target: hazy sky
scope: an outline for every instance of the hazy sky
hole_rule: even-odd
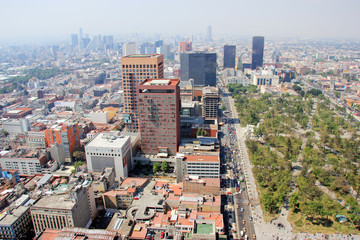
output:
[[[360,39],[360,0],[180,0],[101,0],[96,1],[92,0],[0,0],[0,40],[18,40],[27,38],[48,39],[59,37],[64,38],[72,33],[78,33],[78,29],[82,27],[84,32],[91,35],[100,34],[111,34],[115,35],[134,32],[174,34],[188,34],[200,32],[206,32],[207,25],[212,25],[213,35],[230,34],[242,36],[261,35],[269,37],[305,37],[328,38],[353,38]]]

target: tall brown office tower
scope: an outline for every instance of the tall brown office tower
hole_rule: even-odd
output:
[[[166,156],[169,154],[171,155],[175,155],[180,141],[180,90],[179,85],[180,81],[177,79],[165,79],[153,80],[147,79],[139,85],[139,100],[140,122],[141,148],[144,153],[152,155],[159,154]]]
[[[192,51],[192,42],[180,42],[179,45],[179,52],[183,52]]]
[[[138,85],[146,79],[154,79],[163,78],[163,55],[158,55],[132,55],[126,56],[121,58],[122,70],[122,78],[124,102],[124,106],[123,117],[127,132],[137,132],[139,129],[139,117],[138,92]]]

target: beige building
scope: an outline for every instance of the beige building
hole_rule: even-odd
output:
[[[62,195],[46,196],[39,200],[35,205],[31,207],[31,215],[36,235],[38,235],[46,229],[62,229],[65,227],[89,227],[91,223],[91,210],[89,205],[89,201],[88,197],[87,188],[81,186],[77,186],[70,191],[69,195]]]
[[[110,208],[111,209],[126,209],[131,205],[134,198],[136,192],[136,188],[130,188],[126,190],[115,190],[109,191],[103,194],[104,209],[105,208],[106,209]]]
[[[124,107],[123,118],[127,131],[133,132],[137,132],[139,128],[138,89],[138,85],[146,79],[160,79],[164,77],[164,70],[163,55],[158,55],[132,55],[126,56],[121,58],[122,70],[122,79],[123,87]]]

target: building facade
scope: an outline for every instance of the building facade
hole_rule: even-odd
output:
[[[263,62],[264,46],[264,37],[260,36],[255,36],[253,37],[252,50],[252,68],[253,70],[263,66]]]
[[[278,86],[279,84],[279,76],[274,75],[256,74],[256,73],[251,75],[253,85],[260,86]]]
[[[187,81],[194,78],[194,86],[216,86],[216,67],[217,65],[216,60],[217,56],[216,53],[197,52],[193,52],[185,53],[185,52],[180,54],[180,75],[181,81]]]
[[[139,130],[138,89],[139,84],[146,79],[156,79],[163,78],[164,70],[163,55],[131,55],[122,58],[122,77],[124,104],[123,120],[125,124],[127,131],[132,132],[136,132]]]
[[[118,134],[117,132],[113,133],[107,133],[105,132],[98,135],[88,143],[85,147],[86,158],[88,170],[91,172],[102,172],[106,168],[115,168],[115,174],[117,179],[122,178],[126,178],[133,165],[131,141],[129,136],[123,136]]]
[[[226,68],[235,68],[235,64],[236,46],[234,45],[224,45],[224,63],[223,67]]]
[[[180,90],[179,85],[180,81],[177,79],[166,80],[168,79],[163,79],[159,80],[146,80],[139,85],[140,125],[141,145],[141,149],[144,153],[154,155],[152,154],[164,153],[172,155],[175,155],[180,141],[180,109],[181,111],[180,102]]]

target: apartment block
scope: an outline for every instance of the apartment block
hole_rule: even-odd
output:
[[[45,136],[46,146],[48,147],[55,143],[58,143],[59,145],[63,145],[65,153],[65,157],[67,158],[71,158],[74,151],[80,147],[80,137],[79,128],[77,123],[72,124],[60,123],[61,124],[54,125],[49,128],[45,130]]]

